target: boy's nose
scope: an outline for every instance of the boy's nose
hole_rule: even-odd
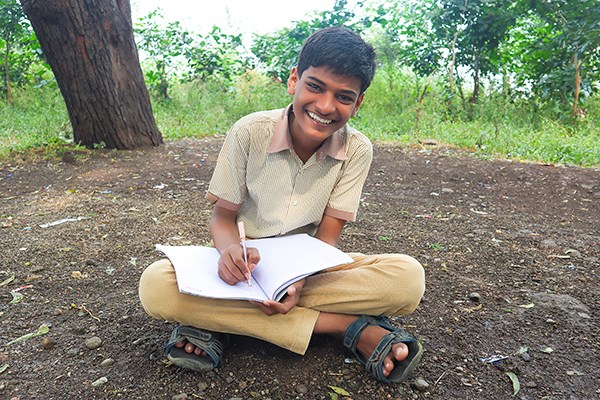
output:
[[[335,99],[333,95],[325,94],[321,95],[318,102],[316,103],[317,111],[322,114],[325,115],[332,113],[335,111]]]

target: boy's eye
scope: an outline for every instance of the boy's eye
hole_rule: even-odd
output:
[[[342,103],[348,104],[353,102],[354,100],[354,99],[348,96],[343,95],[339,95],[338,98]]]
[[[321,91],[321,90],[320,86],[314,83],[309,82],[308,81],[307,86],[314,91]]]

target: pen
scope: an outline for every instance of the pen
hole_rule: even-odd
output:
[[[247,284],[248,286],[252,286],[251,279],[251,272],[248,265],[247,251],[245,239],[245,231],[243,221],[239,221],[238,226],[239,236],[243,250],[243,255],[246,266],[248,272],[247,279]]]

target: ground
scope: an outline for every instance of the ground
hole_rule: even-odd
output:
[[[223,137],[219,137],[172,142],[160,147],[126,152],[99,150],[89,153],[66,153],[59,159],[22,160],[15,156],[0,165],[0,399],[345,399],[600,399],[599,275],[600,239],[600,173],[598,169],[479,159],[468,152],[439,147],[405,148],[377,143],[374,162],[364,190],[358,222],[347,224],[339,245],[343,250],[370,253],[396,252],[414,255],[426,269],[427,289],[421,305],[414,314],[393,320],[419,337],[426,351],[413,379],[394,387],[373,381],[339,341],[328,337],[315,337],[304,357],[251,338],[234,337],[219,369],[203,374],[185,371],[166,363],[161,350],[173,326],[147,317],[137,298],[137,283],[143,268],[161,256],[154,249],[154,244],[205,244],[209,238],[206,225],[211,210],[204,196]]]

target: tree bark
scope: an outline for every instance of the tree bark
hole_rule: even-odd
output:
[[[108,148],[129,149],[151,145],[156,146],[164,142],[153,117],[150,99],[144,80],[133,35],[130,0],[20,0],[24,10],[30,21],[55,76],[67,107],[76,142],[92,148],[100,144]]]
[[[574,118],[579,116],[579,107],[578,103],[580,95],[582,77],[581,79],[581,64],[579,61],[577,53],[573,54],[573,65],[575,69],[574,84],[574,96],[572,112]]]
[[[10,77],[9,59],[10,51],[10,39],[9,35],[6,35],[5,40],[6,45],[5,46],[5,58],[4,62],[5,70],[6,88],[7,92],[7,100],[8,104],[12,104],[12,91]]]

